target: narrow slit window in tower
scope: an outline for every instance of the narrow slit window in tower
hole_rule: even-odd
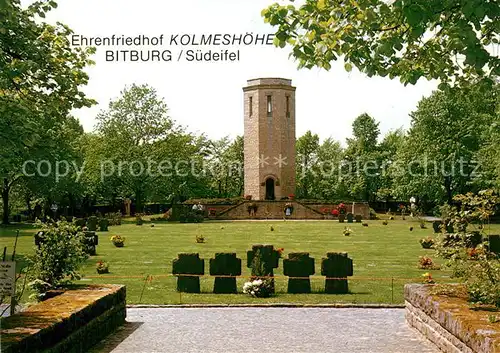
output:
[[[268,95],[267,98],[267,115],[268,117],[272,116],[272,96]]]
[[[290,118],[290,96],[286,96],[286,114],[287,118]]]
[[[249,98],[249,116],[251,117],[253,114],[253,98],[251,95]]]

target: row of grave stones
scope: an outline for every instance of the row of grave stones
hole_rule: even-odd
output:
[[[467,246],[473,248],[477,246],[483,242],[483,237],[480,231],[474,231],[466,232],[465,233],[466,229],[459,229],[455,230],[454,226],[450,222],[442,221],[434,221],[432,224],[434,233],[445,233],[444,242],[445,247],[447,244],[452,245],[453,243],[463,239],[460,237],[464,236],[466,238],[464,240]],[[500,235],[496,234],[489,234],[488,237],[488,243],[489,251],[498,255],[500,255]],[[456,231],[464,233],[466,234],[457,233]]]
[[[347,253],[341,253],[329,252],[321,262],[321,275],[326,276],[325,285],[325,293],[332,294],[343,294],[348,293],[348,282],[347,277],[353,275],[353,262]],[[306,252],[290,253],[287,259],[283,259],[283,269],[284,275],[289,277],[288,282],[288,293],[311,293],[310,276],[315,274],[315,260]],[[236,253],[216,253],[214,258],[210,259],[210,275],[215,277],[213,293],[237,293],[236,277],[241,275],[242,260],[236,257]],[[198,253],[179,253],[177,259],[174,259],[172,272],[177,278],[177,292],[200,293],[200,276],[204,276],[204,259],[200,258]],[[273,270],[279,266],[280,253],[271,245],[254,245],[251,250],[247,252],[247,267],[251,269],[252,278],[269,278],[272,286],[271,292],[274,293],[274,275]]]
[[[354,221],[357,223],[361,223],[362,221],[362,216],[358,214],[359,215],[353,215],[352,213],[349,213],[345,214],[339,214],[338,219],[338,220],[340,223],[344,223],[347,219],[347,223],[354,223]]]
[[[88,231],[96,231],[99,229],[100,232],[108,231],[109,224],[109,220],[106,218],[99,218],[96,216],[92,216],[87,219],[81,218],[75,219],[75,223],[78,227],[84,229],[82,228],[86,227]]]

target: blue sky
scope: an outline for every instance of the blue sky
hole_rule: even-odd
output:
[[[233,63],[195,63],[183,62],[141,63],[105,62],[105,51],[111,49],[123,49],[99,47],[94,58],[96,65],[89,69],[90,83],[83,91],[99,102],[99,106],[88,109],[79,110],[74,113],[80,120],[86,131],[93,130],[96,114],[107,107],[109,100],[117,97],[125,85],[146,83],[156,88],[169,107],[171,117],[180,124],[187,126],[190,131],[205,134],[213,138],[243,134],[243,87],[248,79],[267,76],[289,78],[297,88],[296,98],[297,136],[310,129],[322,138],[332,137],[344,143],[346,138],[350,136],[352,122],[359,114],[367,112],[379,121],[382,133],[401,127],[408,128],[410,121],[409,114],[423,96],[427,96],[437,87],[436,83],[422,80],[415,86],[404,87],[399,81],[382,78],[369,78],[354,70],[350,73],[344,71],[342,61],[334,63],[330,72],[318,69],[307,69],[297,70],[297,64],[288,56],[290,48],[281,49],[270,46],[242,46],[226,48],[232,50],[240,50],[241,61]],[[163,34],[167,39],[173,34],[217,34],[273,33],[273,28],[263,22],[260,14],[262,9],[274,2],[267,0],[141,0],[58,0],[59,7],[47,17],[48,22],[60,21],[68,25],[78,34],[90,37],[118,35],[136,36],[142,34],[152,36]],[[182,49],[191,49],[184,47],[170,47],[168,42],[161,50],[170,49],[175,55]],[[205,50],[222,48],[208,46]]]

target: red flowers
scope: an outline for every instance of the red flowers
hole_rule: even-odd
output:
[[[467,248],[467,253],[470,258],[475,259],[481,254],[480,250],[475,248],[469,248],[468,250]]]
[[[278,248],[277,251],[280,258],[282,257],[284,250],[284,248]]]
[[[331,212],[332,215],[334,216],[338,216],[340,212],[339,211],[338,209],[333,209]]]

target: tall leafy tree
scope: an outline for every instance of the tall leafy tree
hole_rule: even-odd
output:
[[[489,134],[486,139],[486,142],[477,155],[477,159],[481,167],[481,173],[477,181],[477,183],[481,189],[492,188],[500,189],[500,118],[489,127]],[[500,115],[497,112],[497,117]]]
[[[331,138],[327,138],[320,145],[317,152],[317,162],[313,169],[315,176],[312,189],[313,197],[318,199],[327,200],[341,199],[347,196],[345,191],[341,182],[341,168],[343,156],[343,150],[339,142],[334,140]]]
[[[182,197],[196,186],[196,179],[202,168],[200,151],[202,144],[200,140],[189,134],[181,127],[176,125],[169,115],[167,106],[163,98],[159,97],[155,89],[147,85],[134,85],[122,89],[120,97],[110,102],[108,109],[99,113],[97,117],[98,122],[95,136],[90,137],[86,162],[88,162],[89,180],[100,181],[99,189],[113,201],[118,197],[130,197],[135,199],[136,211],[142,211],[146,201],[171,199],[175,197]]]
[[[29,209],[31,208],[29,204],[32,198],[40,200],[45,210],[45,214],[50,214],[50,207],[55,201],[60,207],[62,212],[66,212],[62,208],[68,207],[68,211],[73,212],[77,207],[83,192],[79,178],[83,167],[83,155],[80,150],[80,141],[84,136],[83,128],[76,118],[69,116],[60,126],[52,138],[44,140],[45,144],[44,149],[50,152],[44,156],[44,161],[49,161],[51,168],[51,173],[47,174],[46,168],[40,168],[44,172],[41,176],[33,163],[28,164],[24,169],[27,173],[22,182],[25,187],[25,191],[26,203]]]
[[[215,190],[215,196],[220,198],[241,196],[243,191],[243,136],[238,136],[235,140],[231,141],[228,136],[215,141],[210,141],[208,149],[209,153],[207,157],[208,170],[210,177],[210,183]]]
[[[381,172],[379,188],[376,194],[378,200],[386,202],[394,196],[394,187],[393,178],[391,174],[391,166],[396,160],[398,151],[401,149],[405,141],[405,131],[401,128],[393,131],[390,131],[385,135],[378,148],[379,149],[381,165]]]
[[[317,134],[312,134],[312,131],[307,131],[304,135],[298,138],[296,142],[296,150],[297,182],[298,197],[305,198],[309,198],[311,193],[311,189],[318,174],[311,168],[317,164],[317,155],[320,144],[319,143],[319,138]]]
[[[479,151],[490,141],[488,132],[493,124],[498,124],[500,118],[497,113],[498,97],[498,88],[487,91],[482,89],[481,85],[474,85],[460,90],[452,90],[445,92],[435,92],[432,96],[425,98],[419,103],[416,111],[412,113],[412,126],[403,146],[398,152],[398,158],[394,170],[396,189],[396,193],[401,197],[419,196],[425,200],[440,202],[444,201],[451,203],[454,195],[474,190],[474,186],[481,170],[477,165],[477,156]],[[487,164],[499,162],[491,159]]]
[[[353,133],[353,137],[347,139],[347,148],[345,152],[343,172],[344,178],[344,182],[348,187],[352,198],[359,200],[369,201],[373,200],[376,192],[380,186],[381,161],[378,146],[378,137],[380,133],[378,121],[365,113],[357,117],[352,124]]]
[[[264,20],[277,28],[275,44],[283,48],[288,44],[292,46],[291,56],[298,60],[300,67],[311,68],[315,66],[330,69],[332,61],[343,58],[347,72],[356,67],[369,76],[375,75],[397,77],[405,84],[415,84],[420,78],[439,79],[443,85],[452,81],[471,82],[478,78],[492,82],[500,74],[500,58],[490,47],[498,45],[499,39],[500,3],[494,0],[360,0],[354,1],[332,0],[306,0],[301,6],[273,4],[263,11]]]
[[[68,27],[62,24],[52,25],[39,21],[49,11],[58,5],[53,1],[38,1],[26,8],[22,7],[19,0],[3,0],[0,5],[0,137],[2,144],[0,155],[0,172],[3,209],[3,223],[9,223],[9,195],[13,186],[23,178],[22,166],[27,159],[44,158],[57,155],[57,144],[51,145],[50,141],[56,141],[60,129],[68,117],[68,113],[73,109],[94,104],[81,90],[81,86],[87,84],[89,78],[83,69],[93,63],[89,58],[94,51],[90,49],[75,48],[70,45],[68,37],[72,32]]]

